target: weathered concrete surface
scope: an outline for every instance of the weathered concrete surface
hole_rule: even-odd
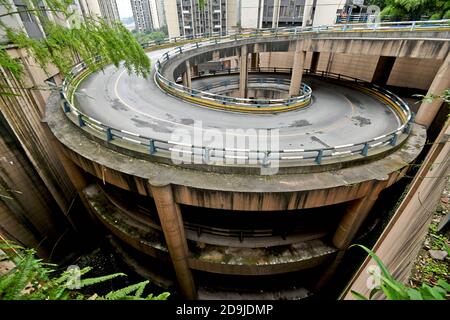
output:
[[[450,122],[447,121],[420,168],[411,184],[406,195],[387,226],[372,249],[397,281],[407,283],[414,262],[421,248],[429,227],[435,208],[441,197],[450,169]],[[372,258],[367,257],[342,294],[341,299],[351,300],[355,299],[350,291],[352,290],[360,293],[365,296],[369,296],[370,290],[366,285],[368,277],[368,268],[377,264]],[[384,297],[377,296],[374,298],[383,299]]]
[[[313,88],[313,102],[308,108],[285,113],[261,115],[236,113],[213,110],[188,103],[168,95],[157,87],[152,79],[145,79],[132,75],[128,75],[123,68],[117,70],[110,66],[103,71],[93,74],[80,84],[76,100],[80,110],[107,125],[111,127],[166,141],[175,140],[171,137],[174,132],[187,131],[193,136],[195,123],[202,125],[201,131],[212,130],[220,130],[224,137],[231,139],[242,136],[231,131],[240,129],[271,130],[279,129],[279,140],[280,149],[310,149],[358,143],[366,141],[393,131],[401,124],[393,110],[386,106],[383,102],[356,89],[342,85],[338,82],[331,82],[318,78],[305,76],[303,81]],[[150,56],[154,61],[162,52],[152,52]],[[251,74],[252,79],[258,75]],[[206,79],[213,82],[214,78]]]
[[[425,143],[426,135],[423,127],[414,124],[412,132],[406,143],[393,153],[381,159],[369,163],[333,171],[298,174],[283,174],[268,176],[237,174],[224,174],[209,172],[203,172],[135,158],[113,151],[88,138],[83,132],[69,121],[59,106],[59,96],[55,93],[49,100],[47,107],[47,121],[54,135],[63,145],[68,156],[78,165],[88,172],[121,188],[145,195],[152,195],[147,185],[173,185],[176,202],[215,208],[242,210],[288,210],[326,205],[343,202],[363,197],[370,189],[371,181],[389,179],[389,186],[400,178],[406,166],[416,158]]]
[[[318,34],[303,34],[296,36],[280,34],[276,37],[268,37],[260,39],[248,38],[202,47],[198,49],[184,52],[163,65],[163,72],[165,76],[173,79],[185,72],[184,60],[190,60],[192,66],[213,60],[214,53],[222,58],[238,56],[241,45],[246,45],[249,53],[260,52],[278,52],[295,51],[297,39],[303,39],[304,44],[303,51],[343,53],[349,54],[420,58],[445,59],[450,47],[450,32],[446,31],[426,32],[407,32],[367,32],[333,33],[322,32]],[[194,43],[191,48],[196,48]]]

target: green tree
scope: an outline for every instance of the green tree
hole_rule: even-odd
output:
[[[46,8],[39,7],[41,0],[22,0],[26,7],[18,11],[5,0],[0,0],[0,5],[6,9],[6,13],[0,15],[0,33],[5,33],[9,43],[0,44],[0,66],[19,79],[23,73],[21,62],[11,58],[6,51],[7,46],[12,44],[27,51],[44,70],[51,64],[55,65],[64,76],[69,72],[76,58],[81,58],[87,63],[88,67],[93,68],[95,64],[92,58],[98,56],[113,64],[117,67],[122,60],[128,71],[146,77],[150,74],[151,65],[150,61],[141,47],[130,32],[119,22],[109,24],[103,19],[86,17],[82,19],[76,16],[71,0],[46,0]],[[24,13],[28,14],[41,24],[46,36],[39,39],[30,38],[23,30],[16,30],[7,25],[3,19],[10,16]],[[48,13],[56,15],[64,20],[74,22],[72,27],[62,26],[48,17]]]
[[[419,20],[423,16],[427,16],[431,19],[446,19],[450,18],[450,1],[444,0],[384,0],[384,6],[379,6],[384,9],[382,10],[381,15],[383,17],[389,16],[397,19],[406,18],[410,20]]]

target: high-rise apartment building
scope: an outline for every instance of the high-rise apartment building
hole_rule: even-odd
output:
[[[157,2],[154,0],[130,0],[134,18],[136,31],[140,32],[151,31],[155,29],[159,29],[160,27],[157,6]]]
[[[115,21],[120,21],[120,17],[117,5],[116,0],[95,0],[99,2],[98,3],[100,9],[101,15],[108,23],[117,22]]]
[[[205,33],[220,34],[239,27],[246,29],[251,28],[271,28],[295,26],[307,26],[323,24],[333,24],[337,10],[345,5],[345,1],[339,4],[330,0],[205,0],[203,6],[199,0],[168,0],[164,2],[164,6],[169,36],[187,36]]]
[[[305,0],[266,0],[259,2],[263,2],[262,17],[260,26],[263,28],[283,27],[294,26],[298,26],[302,25],[303,15],[304,10],[305,6]]]
[[[78,3],[79,9],[81,13],[84,17],[88,17],[89,16],[94,18],[97,17],[101,17],[102,15],[99,2],[98,0],[78,0]]]
[[[195,0],[167,0],[169,1],[164,1],[166,18],[169,34],[170,37],[179,36],[190,36],[202,34],[221,34],[226,33],[228,29],[227,18],[227,9],[230,4],[235,2],[235,0],[206,0],[202,2]]]
[[[150,6],[150,11],[152,19],[153,25],[153,29],[159,29],[166,25],[165,21],[164,4],[164,0],[149,0]]]

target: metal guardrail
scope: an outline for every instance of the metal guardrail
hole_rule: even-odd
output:
[[[191,97],[206,99],[209,101],[207,102],[213,101],[225,106],[233,105],[238,106],[248,106],[257,109],[261,109],[282,106],[290,106],[294,104],[302,104],[305,106],[310,103],[312,93],[312,89],[306,84],[302,83],[301,88],[301,95],[296,97],[290,97],[285,99],[247,98],[239,98],[208,92],[207,90],[212,89],[209,87],[200,89],[186,88],[179,84],[178,90],[173,84],[170,88],[177,90],[183,94],[187,94]],[[266,79],[265,81],[252,79],[248,79],[248,84],[256,83],[277,84],[290,84],[290,82],[283,79],[273,80],[275,79]],[[227,75],[239,72],[239,68],[234,68],[232,69],[225,69],[210,73],[210,75]],[[258,68],[259,69],[249,69],[249,72],[269,72],[277,68]],[[239,81],[232,82],[230,81],[223,81],[223,85],[239,84]],[[278,68],[279,72],[283,68]],[[265,71],[261,70],[266,69]]]
[[[249,98],[245,99],[247,103],[242,105],[257,105],[258,108],[277,105],[281,106],[284,105],[289,105],[295,102],[296,100],[289,98],[283,99]],[[231,97],[217,93],[212,93],[208,91],[214,89],[226,86],[234,86],[239,85],[240,81],[237,79],[233,80],[228,80],[222,81],[213,85],[207,85],[197,89],[198,91],[207,93],[213,95],[215,99],[223,99],[221,100],[231,99]],[[290,86],[290,79],[272,78],[261,79],[263,78],[256,79],[248,78],[248,85],[257,84]],[[216,70],[212,70],[207,73],[203,73],[198,76],[192,78],[194,79],[199,79],[204,77],[237,74],[240,72],[240,68],[225,68],[227,69]],[[273,67],[271,68],[260,67],[256,68],[248,68],[248,73],[291,73],[293,68],[279,68]],[[301,90],[302,96],[306,98],[299,101],[301,102],[306,101],[310,102],[312,90],[308,85],[302,83]],[[243,98],[238,100],[244,100]]]
[[[377,31],[386,31],[392,29],[399,31],[405,31],[430,30],[430,27],[437,28],[444,26],[450,30],[450,20],[433,20],[431,21],[416,21],[388,22],[368,24],[361,23],[357,24],[338,24],[329,26],[301,27],[270,29],[258,29],[254,31],[240,32],[229,32],[221,35],[217,34],[211,34],[177,38],[151,42],[143,45],[144,48],[169,43],[175,44],[181,41],[189,41],[190,43],[176,47],[164,53],[162,60],[158,59],[156,66],[155,79],[160,86],[165,90],[182,99],[186,99],[186,97],[200,99],[207,105],[212,101],[220,105],[227,106],[244,106],[251,107],[255,105],[253,99],[237,98],[226,97],[186,87],[168,79],[163,74],[163,69],[166,63],[180,54],[204,47],[251,38],[260,39],[277,36],[284,36],[299,37],[303,34],[323,32]],[[258,106],[262,109],[277,106],[295,105],[304,106],[310,103],[311,93],[308,87],[303,87],[304,91],[298,96],[292,97],[286,100],[274,99],[267,99]],[[202,41],[195,41],[195,39],[202,39]],[[194,40],[193,44],[190,40]]]
[[[367,156],[370,150],[388,145],[395,146],[401,133],[409,134],[412,126],[412,114],[407,104],[393,93],[376,85],[351,77],[340,74],[328,73],[324,71],[312,72],[306,69],[306,73],[339,80],[345,80],[353,85],[370,90],[373,94],[381,96],[388,101],[403,121],[402,125],[391,132],[372,139],[356,143],[325,148],[307,149],[287,149],[275,151],[243,150],[220,148],[210,148],[203,146],[181,144],[176,142],[160,140],[111,127],[81,112],[70,100],[68,96],[68,91],[73,80],[86,71],[87,67],[85,63],[81,63],[74,67],[69,76],[64,79],[61,94],[63,110],[76,125],[84,129],[88,128],[101,136],[109,143],[115,144],[116,140],[135,146],[134,150],[156,156],[169,156],[172,151],[187,153],[193,157],[201,157],[204,164],[214,164],[215,159],[231,158],[245,160],[246,162],[257,161],[263,166],[268,166],[271,160],[289,163],[304,159],[314,160],[319,166],[324,158],[328,158],[353,155]],[[174,54],[182,53],[183,47],[177,47],[176,49],[169,51],[164,55],[167,61]],[[275,32],[294,30],[295,33],[304,30],[319,31],[320,27],[315,28],[299,28],[275,30]],[[419,27],[412,21],[410,30]],[[205,42],[216,44],[217,39]],[[193,47],[199,47],[200,43],[196,42]],[[273,30],[263,32],[269,32],[273,37]],[[157,65],[161,68],[161,61]],[[238,36],[244,37],[245,33]],[[96,57],[96,62],[101,61]],[[447,24],[450,20],[444,20]],[[262,34],[258,32],[256,36]],[[202,46],[207,45],[203,42]]]

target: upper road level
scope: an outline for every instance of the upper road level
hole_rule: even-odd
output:
[[[105,140],[115,148],[168,159],[174,150],[202,159],[204,164],[215,158],[237,158],[249,160],[253,157],[260,166],[275,159],[283,162],[287,166],[322,164],[322,160],[341,163],[346,159],[357,160],[395,148],[406,140],[409,133],[411,118],[407,104],[393,94],[379,87],[365,82],[325,73],[319,73],[320,77],[305,77],[313,86],[312,103],[308,109],[292,111],[283,115],[238,114],[202,108],[193,101],[181,101],[179,96],[168,95],[158,87],[164,85],[176,88],[186,96],[197,98],[203,93],[175,82],[180,77],[187,72],[188,61],[192,65],[212,60],[214,56],[223,58],[242,55],[242,48],[246,47],[246,52],[326,51],[380,55],[445,57],[449,50],[449,26],[443,23],[435,25],[405,28],[401,26],[378,30],[346,27],[304,30],[297,28],[228,35],[209,39],[185,39],[178,45],[172,40],[167,42],[177,47],[168,51],[154,51],[149,55],[156,64],[153,75],[155,79],[143,79],[127,74],[122,67],[118,71],[109,66],[102,72],[92,74],[86,73],[83,65],[77,66],[64,84],[65,110],[70,119],[97,138]],[[251,149],[229,149],[195,143],[188,144],[174,141],[171,133],[180,128],[193,135],[196,120],[202,123],[202,129],[220,130],[227,137],[226,129],[255,129],[280,130],[279,149],[269,152]],[[249,138],[248,134],[237,134]],[[299,41],[302,45],[299,51]]]

